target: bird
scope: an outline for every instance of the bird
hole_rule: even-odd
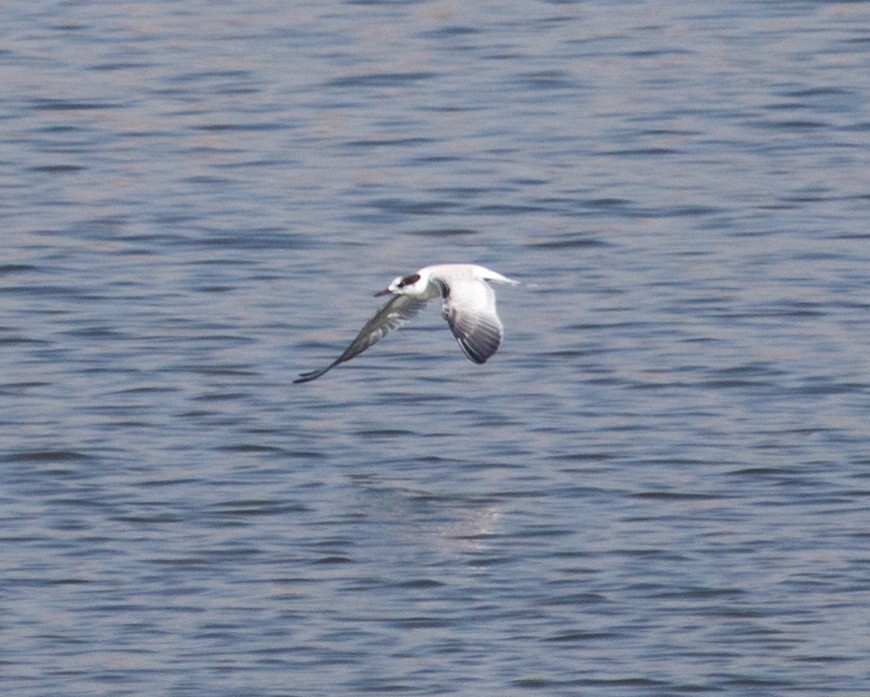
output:
[[[499,349],[503,336],[503,325],[496,312],[495,294],[488,282],[495,282],[516,285],[521,283],[480,265],[466,264],[442,264],[427,266],[410,275],[398,276],[382,291],[375,293],[375,297],[387,295],[392,296],[363,327],[356,337],[340,356],[324,368],[300,374],[293,383],[303,383],[315,380],[336,366],[355,357],[397,329],[414,316],[431,300],[440,297],[442,301],[442,314],[465,355],[474,363],[483,364]]]

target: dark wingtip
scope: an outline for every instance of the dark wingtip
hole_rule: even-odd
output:
[[[319,377],[329,370],[327,369],[312,371],[300,374],[298,378],[294,379],[293,382],[295,384],[303,383],[311,381]]]
[[[481,346],[476,346],[469,341],[465,339],[457,337],[457,340],[463,352],[468,359],[477,364],[483,364],[498,351],[500,342],[493,347]]]

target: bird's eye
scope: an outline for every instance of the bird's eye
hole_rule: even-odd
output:
[[[404,278],[399,282],[398,287],[403,288],[408,285],[413,285],[419,280],[420,276],[417,274],[412,275]]]

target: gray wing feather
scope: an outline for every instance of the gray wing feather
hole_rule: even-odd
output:
[[[397,329],[421,310],[426,304],[426,300],[418,300],[406,295],[394,295],[378,312],[374,317],[367,322],[353,341],[337,359],[324,368],[300,374],[294,383],[302,383],[316,379],[340,363],[345,362],[366,350]]]
[[[485,363],[500,347],[503,336],[503,327],[496,313],[494,292],[485,282],[477,280],[466,280],[454,281],[449,285],[445,280],[438,280],[442,292],[443,308],[443,315],[465,355],[474,362],[480,364]]]

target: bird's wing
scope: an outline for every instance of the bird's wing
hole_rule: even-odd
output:
[[[496,312],[494,290],[482,280],[470,279],[435,279],[441,289],[443,315],[467,358],[479,364],[485,363],[498,349],[503,337],[503,326]]]
[[[394,295],[377,313],[372,319],[367,322],[353,341],[337,359],[323,369],[303,373],[293,382],[302,383],[316,379],[340,363],[347,361],[369,348],[394,331],[420,311],[425,306],[427,301],[416,299],[406,295]]]

